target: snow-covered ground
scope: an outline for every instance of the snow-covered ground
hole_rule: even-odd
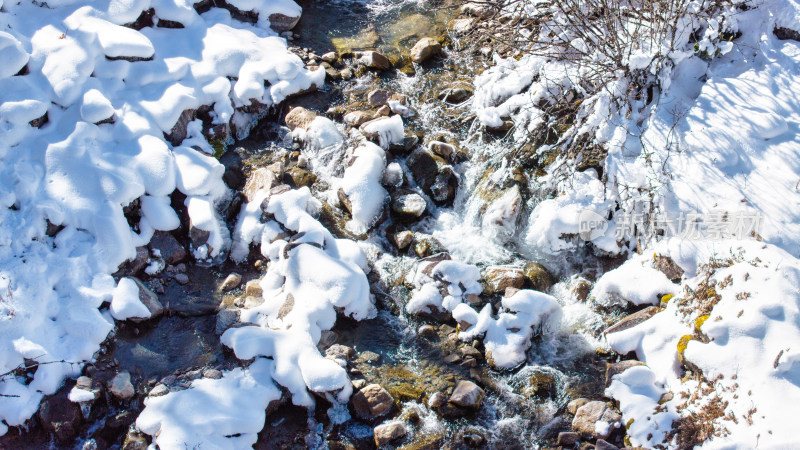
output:
[[[701,24],[692,24],[702,38],[697,45],[687,39],[669,55],[675,66],[658,74],[660,89],[654,103],[614,110],[613,88],[584,100],[583,131],[608,150],[601,180],[593,170],[564,177],[553,166],[543,182],[554,185],[556,197],[542,201],[530,215],[526,243],[540,254],[562,255],[585,244],[576,236],[584,231],[596,249],[606,252],[638,251],[628,262],[599,279],[591,295],[597,304],[608,305],[621,301],[639,305],[660,305],[663,294],[674,295],[655,316],[636,326],[605,336],[610,347],[623,355],[632,351],[646,364],[617,374],[605,394],[619,401],[631,445],[702,446],[706,448],[791,448],[799,442],[790,417],[800,399],[800,368],[793,345],[800,331],[800,291],[798,287],[800,224],[798,213],[800,169],[798,78],[800,71],[800,41],[777,39],[775,28],[799,29],[800,4],[792,0],[735,1]],[[554,80],[569,89],[577,69],[528,55],[519,60],[503,60],[480,76],[473,107],[486,126],[498,126],[504,118],[513,118],[522,134],[542,122],[538,102],[547,96]],[[654,255],[672,258],[685,272],[676,285],[655,268]],[[641,226],[655,223],[666,232],[662,236],[641,234]],[[723,30],[737,36],[732,42],[715,39]],[[603,223],[580,229],[587,217]],[[640,223],[637,236],[632,233],[634,223]]]

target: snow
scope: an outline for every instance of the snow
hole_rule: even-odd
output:
[[[346,169],[339,185],[349,200],[351,207],[352,220],[346,224],[347,229],[356,234],[364,234],[373,226],[380,216],[385,199],[388,194],[381,184],[384,170],[386,166],[386,156],[384,151],[375,144],[366,142],[353,151],[354,162]]]
[[[110,307],[110,311],[115,320],[126,320],[132,318],[145,319],[150,317],[151,313],[147,307],[140,301],[139,296],[140,291],[138,286],[134,280],[126,277],[121,279],[113,292]]]
[[[401,143],[404,138],[403,120],[401,115],[395,115],[390,117],[372,120],[366,123],[362,126],[363,132],[368,135],[376,135],[380,146],[384,149],[388,149],[390,144]]]
[[[0,432],[22,424],[35,413],[42,396],[54,393],[66,377],[75,377],[114,327],[99,308],[110,302],[112,317],[121,318],[150,316],[136,300],[131,280],[122,279],[118,287],[111,275],[122,262],[135,256],[135,247],[146,245],[155,230],[172,230],[180,224],[168,198],[177,189],[187,196],[186,204],[192,225],[210,232],[209,244],[194,250],[196,256],[220,259],[231,242],[229,234],[216,209],[230,193],[220,178],[225,168],[206,154],[212,150],[202,135],[202,124],[196,120],[188,125],[188,139],[176,148],[165,140],[184,110],[213,105],[214,124],[247,123],[249,115],[236,110],[255,101],[269,108],[292,94],[324,83],[324,71],[308,72],[299,58],[288,53],[286,41],[266,27],[237,22],[226,9],[214,8],[200,15],[186,2],[171,0],[135,1],[113,0],[88,5],[70,1],[4,3],[0,16],[0,56],[4,63],[0,73],[0,241],[0,321],[0,372],[12,371],[28,358],[42,362],[30,383],[13,378],[0,379],[0,393],[9,395],[0,404]],[[152,6],[158,18],[180,21],[185,28],[144,28],[138,31],[124,26]],[[263,1],[254,6],[267,22],[271,13],[301,13],[294,1]],[[133,231],[123,214],[123,207],[141,198],[142,218]],[[46,236],[47,222],[65,227],[54,237]],[[46,116],[47,122],[37,129],[28,123]],[[94,124],[113,117],[114,123]],[[240,136],[248,130],[240,126],[236,131]],[[16,75],[27,64],[25,75]]]
[[[68,395],[68,399],[73,402],[78,403],[89,402],[95,400],[95,395],[93,392],[79,388],[76,386],[71,389]]]
[[[658,305],[663,296],[678,294],[678,286],[674,284],[660,271],[652,267],[652,262],[642,256],[632,258],[620,267],[606,273],[599,279],[590,293],[596,303],[605,306],[632,304],[637,306],[650,304]]]

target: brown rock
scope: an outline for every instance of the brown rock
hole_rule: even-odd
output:
[[[285,32],[291,30],[296,26],[300,19],[300,16],[295,17],[293,16],[287,16],[283,14],[278,13],[274,13],[269,16],[270,26],[273,30],[279,33]]]
[[[162,257],[167,265],[175,265],[185,260],[187,256],[187,253],[185,249],[170,232],[158,231],[154,233],[154,234],[150,242],[149,247],[160,251]]]
[[[374,438],[376,446],[381,447],[379,446],[385,445],[394,440],[405,436],[407,431],[403,421],[392,421],[379,425],[374,428]]]
[[[612,364],[608,364],[606,370],[606,376],[605,387],[607,387],[611,384],[613,376],[622,373],[626,370],[633,367],[640,366],[645,366],[646,364],[640,361],[634,360],[627,360],[623,361],[620,361]]]
[[[557,444],[560,446],[570,447],[574,446],[574,444],[578,442],[580,438],[580,434],[573,432],[559,432],[557,440]]]
[[[582,406],[589,402],[591,400],[584,398],[576,398],[578,399],[571,400],[567,405],[567,409],[570,414],[576,414],[577,410]]]
[[[358,416],[363,419],[373,419],[387,414],[394,407],[394,398],[381,386],[377,384],[371,384],[366,386],[353,395],[352,400],[352,404],[355,411]]]
[[[220,287],[220,291],[225,292],[232,290],[236,288],[240,285],[242,280],[242,276],[236,273],[230,273],[225,279],[222,283]]]
[[[363,111],[353,111],[346,114],[343,118],[345,123],[352,127],[359,127],[365,123],[373,119],[373,114]]]
[[[298,128],[305,130],[316,117],[314,112],[298,106],[294,108],[286,115],[285,120],[287,127],[292,131]]]
[[[610,431],[614,429],[614,424],[620,422],[622,417],[619,413],[615,411],[604,402],[600,401],[591,401],[577,409],[572,425],[573,429],[577,432],[590,437],[603,439],[608,437]],[[596,422],[604,422],[610,424],[606,433],[597,429]]]
[[[413,62],[417,63],[421,63],[434,56],[436,56],[442,52],[442,45],[434,39],[429,37],[424,37],[413,46],[410,51],[410,56]]]
[[[661,311],[660,308],[653,306],[649,306],[649,307],[627,316],[605,330],[604,334],[608,334],[622,331],[633,327],[651,318],[657,313]]]
[[[413,240],[413,233],[407,230],[397,233],[394,237],[394,242],[398,249],[403,250],[407,249],[411,244]]]
[[[523,269],[525,277],[530,283],[533,289],[543,292],[547,291],[554,283],[553,277],[543,265],[534,262],[530,262],[525,265]]]
[[[667,256],[655,255],[654,258],[655,268],[665,274],[672,282],[676,283],[680,281],[684,272],[684,270],[678,266],[673,259]]]
[[[271,169],[261,167],[255,170],[251,173],[245,185],[243,192],[248,202],[252,202],[255,198],[255,196],[258,191],[263,189],[269,191],[273,185],[277,184],[277,176]]]
[[[386,105],[389,99],[392,94],[388,91],[383,89],[377,89],[372,91],[368,93],[367,99],[368,103],[372,106],[381,106]]]
[[[141,322],[147,320],[155,319],[161,316],[164,312],[164,308],[158,298],[158,296],[141,281],[136,278],[132,278],[139,288],[139,300],[147,307],[150,312],[150,317],[145,319],[131,318],[130,320],[137,322]]]
[[[449,400],[449,402],[464,408],[476,409],[480,407],[485,394],[484,390],[471,381],[465,380],[461,380],[457,384]]]
[[[337,359],[341,359],[347,361],[353,358],[356,353],[354,349],[350,347],[344,345],[338,344],[334,344],[328,348],[325,352],[325,356],[328,358]]]
[[[487,293],[504,292],[509,287],[520,289],[522,288],[525,282],[525,277],[522,270],[510,267],[498,266],[491,266],[486,269],[484,273],[484,278],[488,286]]]
[[[388,58],[380,53],[373,51],[368,51],[364,52],[357,52],[358,61],[362,64],[371,69],[381,70],[386,70],[390,69],[392,65]]]

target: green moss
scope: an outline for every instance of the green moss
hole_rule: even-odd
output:
[[[208,142],[214,150],[214,157],[218,159],[224,154],[226,150],[226,145],[223,139],[213,139]]]

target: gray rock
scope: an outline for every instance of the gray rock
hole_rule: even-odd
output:
[[[184,273],[179,273],[174,276],[175,281],[182,285],[184,285],[188,284],[190,280],[188,276]]]
[[[457,384],[449,400],[449,402],[464,408],[476,409],[480,407],[485,394],[484,390],[471,381],[465,380],[461,380]]]
[[[169,389],[166,385],[159,383],[149,392],[148,396],[151,397],[156,397],[165,395],[169,393]]]
[[[300,16],[295,17],[293,16],[287,16],[283,14],[278,13],[274,13],[269,15],[270,26],[273,30],[279,33],[285,32],[291,30],[296,26],[300,19]]]
[[[217,313],[217,317],[215,329],[215,333],[218,335],[222,334],[229,328],[239,320],[239,311],[235,309],[230,308],[226,308],[221,310]]]
[[[328,348],[325,352],[325,356],[329,358],[336,359],[341,359],[347,361],[353,358],[356,353],[354,349],[350,347],[344,345],[338,344],[334,344]]]
[[[619,450],[619,447],[608,442],[603,439],[598,439],[595,444],[595,450]]]
[[[367,51],[363,52],[359,52],[355,55],[358,57],[359,64],[360,63],[371,69],[381,70],[381,71],[390,69],[392,65],[388,58],[382,54],[374,51]]]
[[[357,128],[373,119],[374,115],[371,113],[363,111],[353,111],[344,115],[343,119],[345,123],[352,127]]]
[[[429,37],[424,37],[417,42],[410,50],[410,56],[413,62],[417,63],[421,63],[434,56],[439,55],[442,51],[442,45],[434,39]]]
[[[330,64],[333,64],[337,62],[339,58],[337,52],[333,51],[334,52],[329,52],[322,55],[321,58],[323,62],[326,62]]]
[[[392,421],[376,426],[374,429],[374,437],[375,445],[379,447],[387,444],[392,441],[400,438],[406,435],[407,431],[403,421]]]
[[[121,400],[127,400],[133,397],[135,393],[135,390],[131,380],[130,372],[124,371],[119,373],[109,382],[108,389],[115,397]]]
[[[620,422],[622,417],[619,413],[615,411],[604,402],[600,401],[591,401],[577,409],[572,425],[573,429],[577,432],[590,437],[603,439],[608,437],[610,431],[614,429],[614,425]],[[604,422],[609,424],[606,430],[600,429],[596,426],[597,422]]]
[[[557,445],[562,446],[570,447],[574,446],[574,444],[578,442],[580,438],[580,434],[573,432],[559,432],[557,440]]]
[[[390,189],[394,189],[398,188],[404,184],[405,179],[403,171],[401,166],[396,162],[390,162],[387,166],[384,172],[382,180],[382,185]]]
[[[394,236],[394,242],[397,248],[401,250],[405,250],[410,246],[413,241],[414,235],[411,231],[405,230],[407,231],[402,231],[398,233]]]
[[[665,274],[672,282],[676,283],[680,281],[685,271],[671,258],[667,256],[655,255],[654,260],[655,268]]]
[[[366,386],[353,395],[351,402],[356,413],[361,419],[373,419],[388,414],[394,406],[394,398],[381,386],[377,384],[371,384]]]
[[[377,89],[368,93],[367,102],[372,106],[381,106],[386,105],[389,99],[392,94],[388,91],[383,89]]]
[[[438,408],[446,404],[447,399],[445,395],[441,392],[437,392],[432,394],[428,401],[428,406],[431,408]]]
[[[160,231],[156,231],[153,236],[150,242],[149,247],[160,251],[161,256],[167,265],[175,265],[185,260],[187,256],[187,253],[185,249],[177,240],[174,236],[168,232]]]
[[[392,211],[405,218],[414,219],[421,217],[425,212],[427,207],[427,203],[423,197],[415,193],[411,193],[395,196],[392,202]]]
[[[144,284],[143,282],[136,278],[132,278],[139,288],[139,300],[147,307],[151,314],[150,317],[145,319],[131,318],[132,321],[139,322],[155,319],[161,316],[165,309],[159,300],[157,295]]]

